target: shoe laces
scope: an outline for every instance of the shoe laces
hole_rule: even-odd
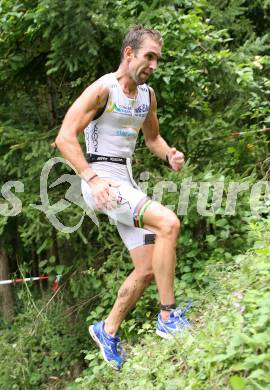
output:
[[[172,311],[173,315],[178,318],[181,319],[188,321],[186,317],[185,318],[185,313],[191,308],[192,304],[192,300],[190,299],[187,304],[185,308],[183,309],[182,309],[179,307]]]

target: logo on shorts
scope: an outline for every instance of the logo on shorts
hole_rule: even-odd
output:
[[[120,193],[119,191],[118,193],[117,200],[117,204],[122,206],[123,205],[128,205],[128,206],[131,210],[131,207],[129,201],[123,197]]]

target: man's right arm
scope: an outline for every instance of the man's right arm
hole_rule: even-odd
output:
[[[90,167],[84,156],[84,154],[77,138],[78,134],[84,130],[89,123],[94,117],[98,110],[106,104],[109,89],[98,81],[88,87],[71,106],[67,112],[59,132],[55,140],[55,144],[65,159],[69,161],[78,174],[91,177],[95,173]]]
[[[108,204],[108,199],[110,191],[110,181],[103,180],[97,176],[86,160],[83,152],[77,138],[78,134],[84,130],[89,123],[94,117],[98,110],[106,105],[109,89],[98,81],[88,87],[72,105],[66,114],[59,132],[55,140],[55,144],[63,156],[72,166],[75,170],[91,187],[97,208],[101,208]]]

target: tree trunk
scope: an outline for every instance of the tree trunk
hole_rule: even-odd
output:
[[[6,321],[11,321],[14,317],[14,302],[12,294],[11,285],[0,285],[0,313]],[[9,279],[9,274],[8,259],[5,251],[3,247],[0,246],[0,280],[4,280]]]
[[[52,79],[49,75],[47,78],[48,96],[48,104],[49,124],[49,128],[55,127],[56,123],[57,116],[56,111],[56,96],[54,84]]]

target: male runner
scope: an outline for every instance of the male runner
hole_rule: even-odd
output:
[[[158,316],[156,333],[163,338],[170,338],[187,327],[189,323],[182,311],[176,308],[173,289],[176,259],[176,243],[180,226],[178,218],[171,210],[148,198],[139,188],[133,180],[131,168],[131,160],[139,130],[142,128],[147,147],[160,158],[167,161],[173,170],[178,171],[184,163],[184,155],[168,145],[159,133],[159,125],[157,117],[157,104],[154,91],[144,83],[154,71],[161,56],[162,38],[158,31],[147,29],[142,26],[136,26],[130,29],[123,42],[121,52],[121,62],[116,72],[104,75],[85,90],[68,111],[55,142],[63,157],[70,162],[82,178],[82,193],[87,204],[115,219],[119,233],[130,253],[134,269],[120,288],[114,305],[107,318],[89,327],[90,334],[99,346],[106,361],[116,369],[120,369],[123,363],[120,339],[116,334],[121,323],[154,277],[156,282],[160,300],[160,312]],[[84,129],[87,153],[84,155],[77,139],[78,134]]]

